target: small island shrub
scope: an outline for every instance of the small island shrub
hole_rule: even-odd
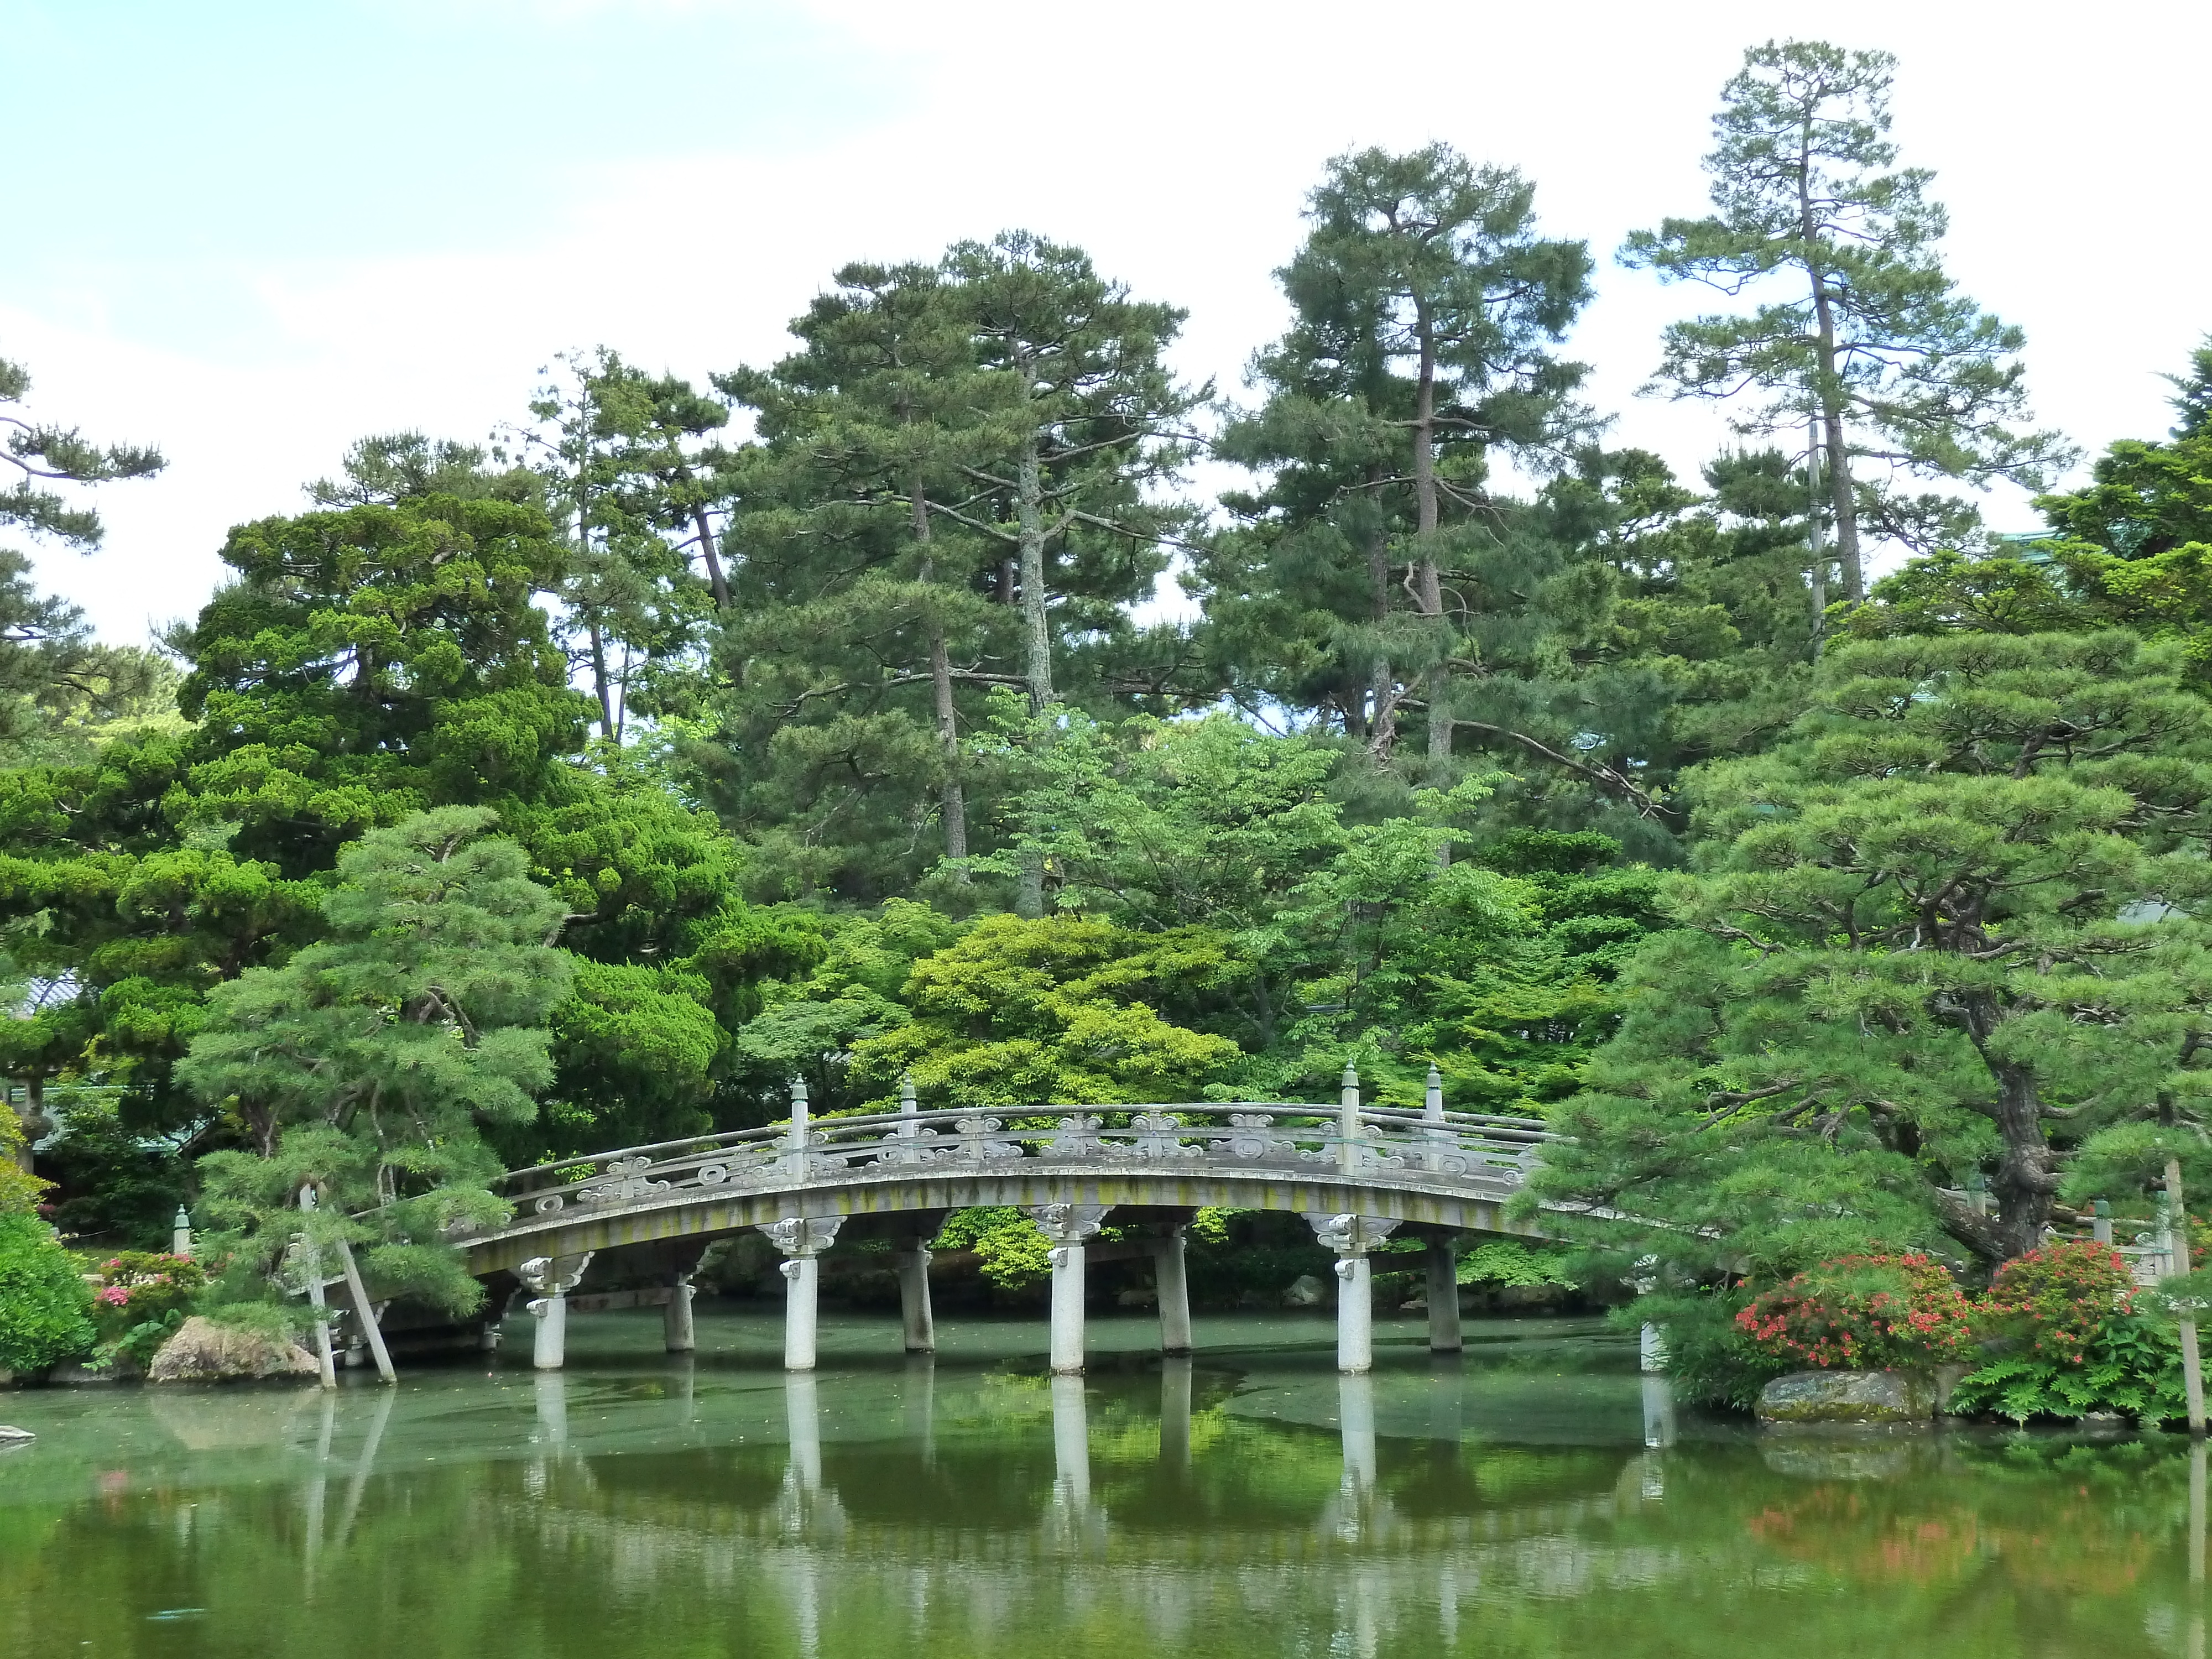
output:
[[[2034,1356],[2063,1364],[2083,1364],[2091,1340],[2116,1317],[2133,1311],[2135,1285],[2124,1259],[2114,1247],[2092,1241],[2057,1241],[2002,1264],[1994,1275],[1988,1292],[1975,1307],[1975,1322],[1978,1335],[2023,1339]]]
[[[1942,1266],[1923,1253],[1848,1255],[1832,1259],[1758,1295],[1735,1316],[1735,1323],[1753,1346],[1768,1357],[1806,1368],[1858,1370],[1923,1369],[1962,1358],[1972,1342],[1972,1304]]]
[[[2022,1424],[2034,1418],[2078,1419],[2091,1413],[2115,1413],[2149,1422],[2179,1417],[2185,1412],[2179,1349],[2171,1330],[2137,1308],[2135,1286],[2124,1259],[2112,1246],[2088,1241],[2057,1241],[2002,1265],[1974,1312],[1977,1333],[1995,1352],[1954,1388],[1949,1403],[1954,1413],[2001,1415]]]
[[[34,1373],[88,1352],[96,1335],[90,1316],[92,1298],[75,1259],[55,1240],[48,1225],[34,1215],[0,1212],[0,1369]]]
[[[94,1315],[99,1340],[94,1362],[104,1364],[123,1359],[140,1366],[149,1364],[157,1350],[181,1324],[207,1283],[204,1267],[190,1257],[159,1252],[128,1251],[105,1259],[100,1265],[100,1285],[93,1292]]]

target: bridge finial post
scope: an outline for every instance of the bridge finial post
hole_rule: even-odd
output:
[[[1354,1064],[1347,1061],[1342,1075],[1339,1131],[1339,1170],[1345,1175],[1352,1175],[1358,1170],[1361,1125],[1359,1079]]]
[[[807,1150],[809,1133],[809,1094],[807,1085],[802,1078],[793,1077],[790,1085],[791,1116],[787,1154],[788,1172],[792,1180],[803,1181],[807,1176]]]
[[[1425,1086],[1425,1116],[1430,1122],[1443,1123],[1444,1112],[1443,1083],[1439,1069],[1432,1063],[1428,1070]]]
[[[915,1139],[918,1127],[918,1102],[915,1083],[910,1072],[902,1074],[900,1087],[900,1122],[898,1132],[902,1138],[909,1140]]]

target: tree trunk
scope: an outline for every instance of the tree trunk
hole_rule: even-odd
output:
[[[1810,179],[1812,141],[1809,114],[1801,127],[1801,149],[1797,167],[1801,241],[1816,317],[1817,395],[1828,459],[1830,497],[1835,517],[1837,554],[1845,601],[1855,605],[1865,602],[1866,592],[1849,457],[1843,423],[1844,404],[1836,368],[1837,343],[1832,291],[1820,253],[1820,231],[1812,200]]]
[[[602,633],[597,620],[594,617],[587,623],[590,653],[603,737],[612,739],[616,735],[607,660]]]
[[[1368,751],[1377,762],[1388,762],[1395,745],[1396,688],[1389,655],[1379,653],[1373,658],[1370,668],[1371,708],[1368,732]],[[1375,622],[1378,631],[1387,625],[1390,612],[1390,571],[1388,540],[1379,523],[1368,538],[1366,551],[1373,600]],[[1379,509],[1381,501],[1376,493],[1382,469],[1370,465],[1368,471],[1369,499]]]
[[[1432,328],[1426,302],[1416,301],[1416,325],[1420,338],[1413,435],[1413,472],[1417,512],[1416,547],[1419,601],[1423,617],[1440,620],[1443,614],[1440,579],[1435,542],[1441,518],[1434,470],[1434,434],[1436,362]],[[1453,736],[1449,666],[1439,660],[1426,674],[1429,709],[1427,750],[1432,771],[1440,773],[1449,759]]]
[[[1025,437],[1017,473],[1017,508],[1020,578],[1020,600],[1024,622],[1025,649],[1024,674],[1030,693],[1032,713],[1042,713],[1054,700],[1048,616],[1045,576],[1041,471],[1037,438],[1033,431]]]
[[[1996,1238],[2006,1259],[2040,1247],[2045,1229],[2051,1224],[2057,1179],[2051,1170],[2051,1152],[2042,1127],[2039,1097],[2033,1076],[2021,1067],[1990,1059],[1984,1048],[1984,1058],[1998,1083],[1996,1121],[2005,1147],[1990,1189],[1997,1201]]]
[[[1811,654],[1817,661],[1824,644],[1827,556],[1824,544],[1821,519],[1820,470],[1820,442],[1817,420],[1808,421],[1808,584],[1811,609]]]
[[[708,512],[702,505],[693,508],[693,520],[710,583],[715,607],[719,612],[729,608],[729,592]]]
[[[957,862],[968,857],[964,809],[964,791],[960,772],[960,750],[948,651],[942,625],[933,607],[928,624],[935,717],[946,773],[940,793],[947,859]],[[931,527],[923,487],[916,481],[909,490],[915,538],[924,547],[921,579],[927,585],[933,576],[933,560],[930,553]],[[956,872],[963,884],[969,878],[963,867]]]
[[[1852,492],[1850,459],[1838,404],[1824,410],[1831,506],[1835,516],[1837,557],[1844,599],[1852,605],[1865,603],[1867,593],[1859,538],[1855,496]],[[1832,343],[1824,349],[1824,356],[1832,360]]]
[[[1033,428],[1025,436],[1017,472],[1017,521],[1020,570],[1020,601],[1024,622],[1025,649],[1024,672],[1033,714],[1042,714],[1054,699],[1052,679],[1049,625],[1045,579],[1041,468],[1037,436]],[[1043,914],[1044,863],[1041,854],[1031,850],[1022,854],[1017,895],[1017,915],[1027,919],[1041,919]]]

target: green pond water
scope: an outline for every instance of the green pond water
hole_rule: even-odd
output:
[[[39,1436],[0,1456],[0,1659],[64,1659],[72,1655],[567,1659],[573,1656],[978,1659],[998,1656],[1548,1656],[2202,1655],[2203,1462],[2180,1437],[1964,1432],[1885,1441],[1784,1441],[1673,1412],[1627,1344],[1583,1322],[1472,1322],[1464,1359],[1431,1363],[1412,1324],[1383,1326],[1372,1378],[1339,1379],[1325,1321],[1209,1319],[1194,1362],[1162,1362],[1141,1321],[1094,1321],[1091,1375],[1057,1382],[1042,1374],[1042,1323],[945,1322],[933,1363],[901,1358],[893,1320],[827,1321],[820,1372],[787,1381],[775,1319],[702,1307],[696,1357],[661,1354],[657,1314],[578,1315],[566,1373],[534,1376],[523,1331],[494,1362],[413,1370],[392,1390],[350,1372],[342,1390],[70,1388],[0,1393],[0,1417]]]

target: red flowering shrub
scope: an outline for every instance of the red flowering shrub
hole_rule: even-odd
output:
[[[1990,1334],[2024,1336],[2037,1357],[2066,1366],[2084,1364],[2090,1342],[2116,1317],[2131,1313],[2135,1285],[2124,1259],[2112,1245],[2077,1240],[2055,1242],[2002,1264],[1994,1275],[1990,1291],[1977,1308],[1978,1321]]]
[[[205,1285],[206,1275],[202,1265],[189,1257],[159,1252],[131,1251],[107,1258],[100,1264],[100,1285],[94,1291],[94,1318],[101,1342],[96,1356],[103,1364],[124,1354],[143,1364],[181,1322],[197,1293]]]
[[[1923,1367],[1960,1358],[1971,1342],[1972,1305],[1942,1267],[1923,1253],[1844,1256],[1826,1261],[1760,1295],[1736,1316],[1736,1323],[1753,1344],[1768,1356],[1816,1368],[1875,1370]]]

